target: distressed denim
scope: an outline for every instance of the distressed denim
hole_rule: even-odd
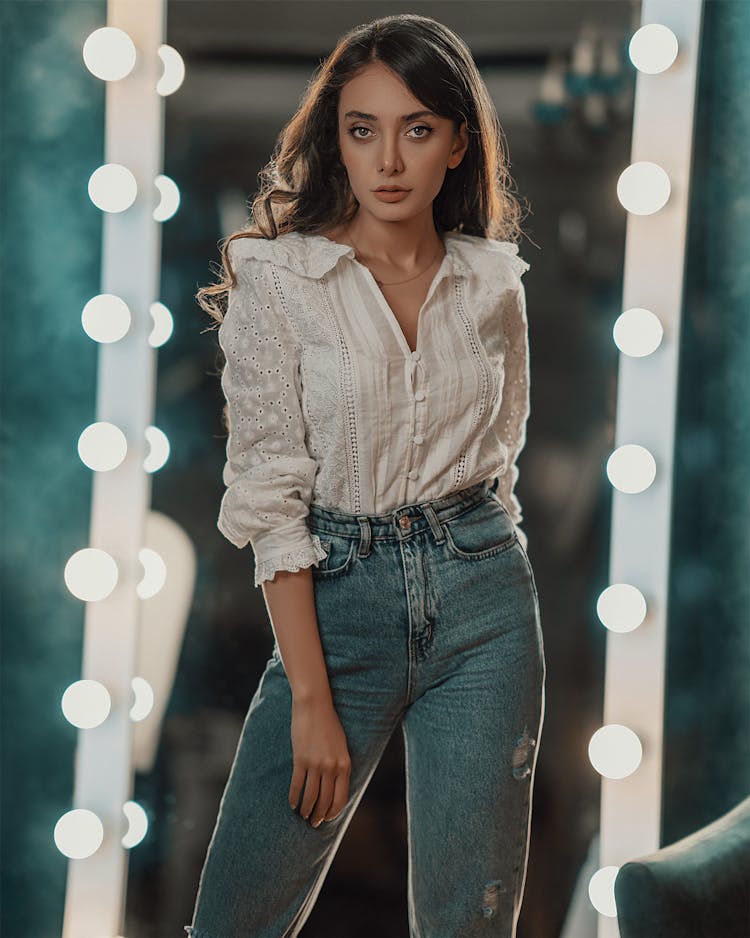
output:
[[[536,580],[512,519],[496,493],[497,479],[483,481],[441,499],[400,507],[378,516],[355,516],[311,504],[308,522],[328,554],[312,572],[318,624],[334,705],[347,738],[352,767],[348,803],[337,819],[314,828],[287,803],[294,761],[290,736],[292,693],[276,643],[250,703],[199,881],[192,925],[183,928],[193,938],[279,938],[299,935],[314,905],[338,847],[395,728],[401,726],[405,747],[408,836],[408,909],[410,938],[461,938],[515,935],[526,880],[535,771],[544,715],[546,670]]]

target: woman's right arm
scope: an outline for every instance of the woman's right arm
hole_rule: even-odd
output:
[[[226,359],[221,382],[228,406],[229,432],[223,479],[226,485],[217,522],[220,531],[239,549],[251,542],[255,559],[255,586],[262,585],[269,616],[292,692],[293,704],[291,735],[295,763],[288,800],[296,808],[304,785],[301,813],[314,822],[337,815],[348,799],[349,756],[343,730],[334,709],[318,628],[310,566],[326,555],[317,537],[313,537],[306,523],[317,464],[307,450],[301,402],[300,365],[301,347],[286,317],[285,297],[279,296],[282,280],[270,262],[247,256],[253,245],[241,239],[230,243],[228,251],[238,282],[229,292],[227,310],[217,335]]]
[[[294,767],[289,794],[290,806],[294,809],[298,805],[303,785],[307,782],[300,812],[314,826],[338,816],[348,799],[351,764],[345,735],[334,707],[320,639],[314,601],[311,569],[307,567],[295,572],[279,571],[262,585],[267,608],[286,673],[292,690],[292,745],[294,756]]]

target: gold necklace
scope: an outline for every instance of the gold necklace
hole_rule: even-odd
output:
[[[394,285],[406,283],[418,278],[426,273],[434,263],[438,256],[439,256],[442,245],[442,239],[441,241],[441,245],[426,268],[416,275],[403,281],[385,282],[374,278],[377,284],[381,286],[384,285]],[[349,235],[355,249],[355,254],[359,254],[359,250],[350,232]]]

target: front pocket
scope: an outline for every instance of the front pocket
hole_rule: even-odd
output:
[[[312,567],[313,577],[318,578],[327,578],[341,575],[349,570],[353,564],[356,556],[357,543],[356,539],[324,533],[319,535],[321,545],[326,553],[326,557],[319,561],[318,565]]]
[[[511,547],[518,542],[518,535],[514,524],[507,511],[500,501],[490,494],[488,499],[471,508],[459,516],[444,522],[447,548],[455,555],[465,559],[477,560],[497,554]]]

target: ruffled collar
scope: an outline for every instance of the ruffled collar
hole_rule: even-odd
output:
[[[354,248],[321,235],[292,231],[278,236],[274,239],[254,238],[237,238],[230,243],[230,260],[245,257],[253,257],[282,265],[305,277],[319,279],[335,267],[343,257],[356,261]],[[517,275],[521,276],[531,266],[518,256],[519,246],[513,242],[493,240],[455,232],[447,232],[444,237],[446,249],[454,274],[467,277],[471,272],[496,278],[498,255],[503,256]]]

